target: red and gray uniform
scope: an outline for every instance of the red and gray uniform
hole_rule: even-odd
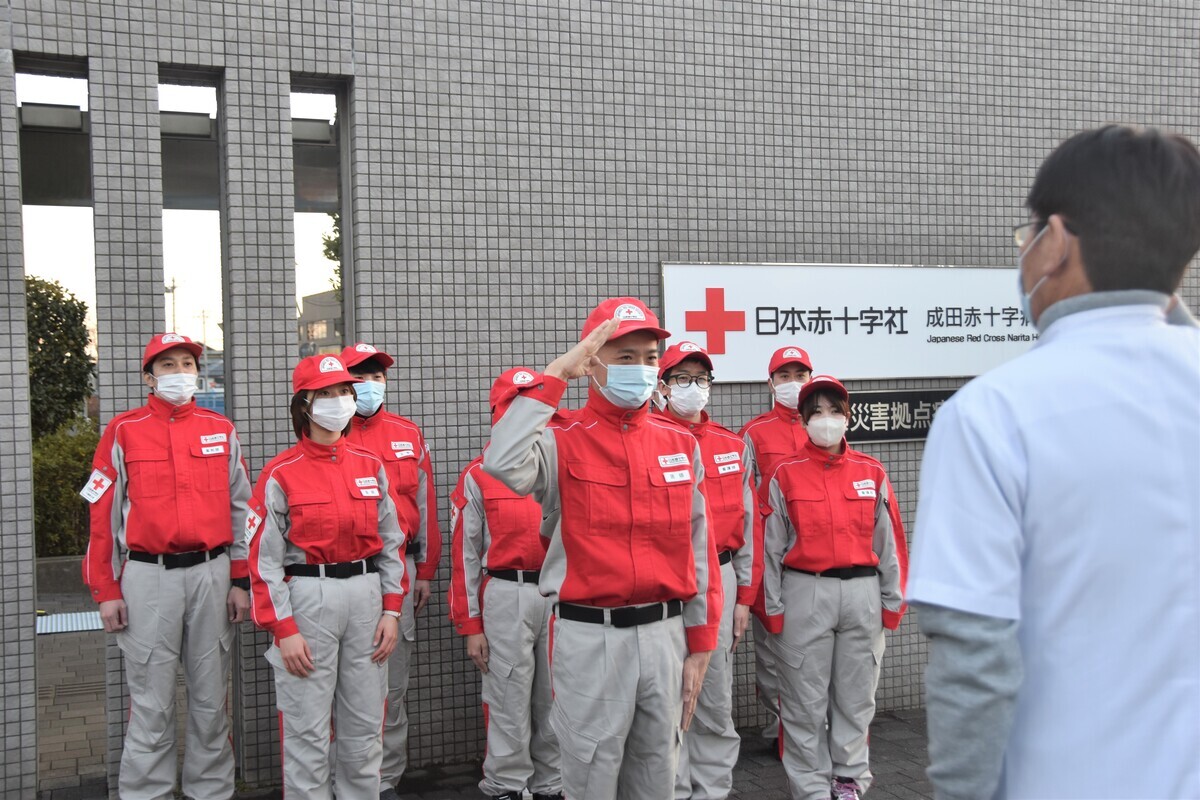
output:
[[[748,462],[751,466],[755,483],[759,491],[762,510],[766,509],[767,493],[767,479],[780,462],[800,451],[809,440],[799,412],[776,402],[772,409],[756,417],[745,424],[739,433],[748,448]],[[756,684],[759,702],[768,712],[768,721],[762,733],[769,738],[777,738],[779,726],[779,687],[777,659],[773,649],[774,639],[763,623],[766,616],[761,590],[750,607],[753,613],[752,624],[755,642]],[[762,518],[760,514],[758,524],[761,532]]]
[[[480,789],[487,796],[499,796],[528,788],[534,795],[553,795],[561,792],[558,749],[548,723],[552,698],[549,669],[549,622],[553,605],[537,589],[547,543],[540,535],[541,509],[532,497],[518,495],[482,470],[482,458],[477,458],[464,470],[451,497],[453,526],[451,582],[449,592],[450,616],[459,635],[486,634],[489,647],[488,672],[482,676],[482,694],[487,732],[487,746]]]
[[[175,783],[177,758],[175,742],[176,673],[182,659],[189,700],[182,785],[185,794],[198,800],[230,797],[234,789],[234,767],[226,713],[226,696],[233,632],[226,605],[232,579],[247,577],[246,548],[242,538],[251,488],[233,423],[221,415],[189,403],[177,407],[152,394],[146,405],[117,416],[108,424],[98,446],[85,495],[91,501],[89,546],[83,565],[83,579],[97,602],[125,600],[129,625],[115,636],[124,654],[130,697],[130,719],[122,756],[119,791],[123,798],[171,798]]]
[[[835,456],[810,443],[793,459],[780,464],[769,483],[770,513],[766,520],[766,563],[763,581],[768,627],[775,633],[781,683],[784,764],[793,798],[828,798],[832,777],[853,778],[862,792],[869,788],[872,777],[868,764],[868,727],[875,711],[875,693],[885,643],[883,629],[896,629],[904,613],[903,588],[908,563],[904,533],[892,525],[890,484],[879,461],[848,447]]]
[[[587,405],[559,423],[550,420],[568,384],[549,375],[523,387],[505,415],[494,425],[491,442],[484,455],[484,468],[519,494],[530,494],[540,503],[550,541],[540,579],[540,591],[558,605],[552,627],[553,708],[550,719],[559,741],[564,794],[572,798],[671,797],[673,790],[682,702],[682,668],[686,655],[716,648],[723,597],[715,548],[709,532],[703,485],[704,464],[696,439],[676,425],[648,414],[648,404],[636,410],[619,409],[591,388]]]
[[[406,568],[410,579],[431,580],[435,579],[443,542],[437,520],[435,487],[428,447],[418,426],[410,420],[382,409],[370,417],[354,416],[346,441],[376,455],[383,462],[400,527],[406,537]],[[384,729],[383,781],[391,786],[399,781],[407,768],[407,747],[409,723],[406,700],[416,628],[412,593],[406,593],[400,624],[400,638],[388,662],[388,698]]]
[[[732,772],[738,758],[740,741],[732,719],[733,703],[733,614],[735,605],[751,605],[759,591],[763,568],[761,528],[757,523],[757,504],[748,446],[736,434],[711,420],[706,412],[701,412],[701,422],[693,423],[675,417],[668,408],[662,416],[689,431],[699,443],[705,473],[704,490],[708,505],[711,535],[721,564],[724,599],[718,643],[709,664],[691,728],[684,734],[676,780],[675,797],[699,800],[728,797],[732,789]]]
[[[265,655],[273,667],[283,743],[284,790],[289,798],[330,797],[330,714],[336,706],[337,730],[335,759],[339,794],[349,797],[375,797],[379,794],[384,707],[387,684],[386,666],[372,663],[373,637],[383,610],[400,611],[408,583],[403,558],[404,540],[397,521],[384,466],[376,456],[341,441],[331,446],[319,445],[307,437],[272,460],[259,477],[247,522],[254,622],[274,635],[275,643]],[[290,674],[283,665],[277,645],[280,639],[301,633],[311,649],[315,670],[304,679]]]

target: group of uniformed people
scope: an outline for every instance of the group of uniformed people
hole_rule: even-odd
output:
[[[866,743],[887,628],[895,629],[904,611],[905,540],[898,510],[882,465],[845,444],[850,398],[839,380],[812,374],[811,359],[799,346],[778,349],[767,368],[774,406],[735,434],[707,414],[714,363],[702,347],[686,340],[659,352],[669,334],[641,301],[623,296],[600,303],[584,322],[581,340],[540,372],[520,367],[502,373],[491,388],[492,440],[463,471],[451,496],[450,616],[481,676],[487,744],[480,789],[492,798],[718,798],[729,796],[740,743],[733,724],[733,653],[754,617],[760,700],[779,721],[772,724],[793,797],[851,800],[871,786]],[[131,711],[119,776],[122,798],[168,798],[175,787],[175,670],[182,661],[189,695],[182,791],[195,800],[233,796],[233,764],[225,706],[233,627],[248,614],[274,637],[265,655],[274,670],[285,791],[289,798],[390,798],[406,766],[406,693],[415,616],[428,601],[441,550],[428,448],[416,424],[383,408],[390,356],[366,343],[303,359],[294,369],[289,409],[296,443],[266,464],[253,491],[232,423],[192,401],[200,345],[174,332],[152,337],[141,363],[149,402],[114,418],[105,429],[83,497],[91,503],[91,538],[83,575],[125,656]],[[558,408],[570,380],[588,380],[587,402],[575,411]]]

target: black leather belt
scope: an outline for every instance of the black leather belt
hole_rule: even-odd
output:
[[[227,546],[222,545],[207,551],[197,551],[174,554],[154,554],[132,550],[128,551],[128,559],[145,563],[160,564],[167,570],[190,567],[215,559],[227,551]]]
[[[730,563],[733,559],[734,551],[728,550],[718,552],[718,561],[720,565],[725,565]]]
[[[854,578],[874,576],[878,574],[878,568],[870,566],[854,566],[852,567],[834,568],[820,572],[816,572],[790,567],[785,567],[787,570],[820,577],[827,577],[845,580]]]
[[[366,559],[357,561],[322,564],[293,564],[284,566],[285,575],[290,576],[319,577],[345,579],[368,573],[377,573],[379,570],[373,559]]]
[[[660,621],[680,615],[682,611],[682,601],[675,599],[666,602],[643,606],[636,606],[605,608],[564,603],[557,604],[556,616],[567,620],[597,624],[605,624],[620,628],[627,628]]]
[[[513,570],[496,570],[488,569],[487,572],[491,577],[520,584],[537,584],[540,576],[540,571],[535,570],[531,571]]]

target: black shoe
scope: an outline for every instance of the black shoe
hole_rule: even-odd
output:
[[[394,788],[385,784],[382,785],[378,800],[399,800],[398,794]]]
[[[518,790],[499,795],[493,796],[492,795],[491,800],[522,800],[523,796],[523,792]]]
[[[563,800],[563,795],[560,791],[559,793],[549,794],[545,794],[533,793],[533,800]]]

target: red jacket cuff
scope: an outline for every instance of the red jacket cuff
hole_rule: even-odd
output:
[[[736,592],[736,604],[750,606],[754,604],[757,594],[757,587],[745,586],[738,586]]]
[[[907,607],[902,606],[901,610],[897,611],[890,611],[885,608],[882,612],[882,621],[883,627],[889,630],[896,630],[900,625]]]
[[[233,579],[245,578],[249,577],[248,561],[243,559],[231,561],[230,568],[230,578]]]
[[[399,593],[385,593],[383,596],[382,609],[385,611],[402,611],[404,594]]]
[[[104,587],[93,587],[90,591],[95,602],[100,603],[115,600],[122,600],[123,597],[119,583],[115,583]]]
[[[783,614],[773,615],[768,614],[763,617],[761,621],[768,632],[772,634],[781,634],[783,630],[785,618]]]
[[[430,581],[435,580],[438,566],[436,562],[430,563],[418,564],[416,570],[416,579]]]
[[[685,628],[685,631],[689,653],[693,654],[715,650],[718,642],[719,625],[704,625]]]
[[[460,635],[464,636],[480,634],[484,633],[483,621],[479,618],[471,618],[460,622],[456,621],[455,626],[456,632]]]
[[[288,617],[278,621],[272,626],[271,630],[275,640],[277,646],[280,640],[299,633],[298,626],[293,617]]]
[[[557,409],[568,386],[567,382],[553,376],[543,375],[541,382],[532,385],[520,392],[519,396],[532,398],[553,408]]]

